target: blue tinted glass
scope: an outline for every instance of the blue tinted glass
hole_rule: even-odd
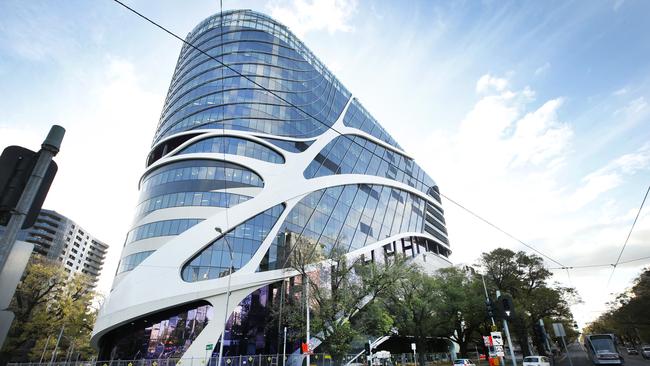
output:
[[[239,269],[249,261],[262,243],[284,210],[284,204],[279,204],[259,214],[239,225],[214,242],[203,249],[183,267],[182,275],[183,281],[192,282],[222,277],[230,273],[230,253],[228,245],[232,248],[232,271]],[[187,270],[190,266],[193,270]]]
[[[284,159],[280,154],[265,146],[247,139],[231,137],[213,137],[197,142],[182,150],[178,155],[192,153],[225,153],[244,156],[279,164],[284,163]]]

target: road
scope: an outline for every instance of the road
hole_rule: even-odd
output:
[[[586,353],[582,345],[578,343],[573,343],[568,345],[569,351],[570,356],[574,366],[594,366],[588,358]],[[625,359],[625,366],[650,366],[650,360],[645,360],[642,356],[638,355],[629,355],[623,350],[623,355]],[[556,366],[570,366],[569,361],[564,353],[556,362]]]

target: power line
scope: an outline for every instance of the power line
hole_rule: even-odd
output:
[[[522,240],[502,229],[496,225],[480,216],[456,201],[450,198],[442,193],[439,194],[446,199],[462,209],[467,212],[471,215],[480,220],[504,234],[509,237],[544,257],[557,264],[564,268],[565,266],[563,264],[542,252],[530,245],[526,243]]]
[[[610,282],[617,267],[620,261],[620,259],[624,251],[633,231],[644,205],[650,191],[650,185],[649,185],[639,208],[636,215],[631,227],[624,243],[618,256],[615,264],[613,264],[612,272],[611,272],[607,283],[607,287],[609,287]]]
[[[567,270],[582,269],[588,268],[609,267],[613,267],[616,263],[604,263],[602,264],[580,265],[556,267],[547,268],[550,270],[564,270],[569,269]],[[641,257],[624,261],[620,261],[618,264],[619,266],[625,264],[650,259],[650,256],[644,256],[646,257]]]
[[[281,101],[294,108],[336,133],[340,136],[346,138],[353,143],[365,149],[365,147],[346,134],[342,133],[333,127],[322,121],[300,107],[291,102],[269,89],[247,76],[241,73],[229,65],[223,62],[194,45],[141,13],[130,7],[119,0],[112,0],[115,2],[160,29],[167,33],[198,52],[217,62],[224,67],[230,70],[237,75],[247,80],[264,91],[272,95]],[[448,200],[465,211],[523,245],[560,266],[565,267],[563,264],[542,252],[487,220],[445,195],[439,194]],[[369,152],[383,160],[386,160],[373,152]],[[220,16],[223,17],[223,12]]]

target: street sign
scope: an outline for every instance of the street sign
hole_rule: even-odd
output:
[[[484,345],[487,347],[493,346],[492,345],[492,341],[490,336],[483,336]]]
[[[505,355],[504,346],[502,345],[495,345],[494,347],[495,355],[499,357],[504,357]]]
[[[552,324],[553,326],[554,332],[556,336],[557,337],[565,337],[566,335],[564,328],[562,323],[554,323]]]
[[[206,344],[206,351],[213,350],[214,344]]]
[[[416,351],[416,343],[411,343],[411,349],[414,351]]]
[[[492,344],[495,346],[502,346],[504,345],[503,340],[501,333],[502,332],[491,332],[491,334]]]

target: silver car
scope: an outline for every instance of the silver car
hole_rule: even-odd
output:
[[[641,347],[641,354],[644,358],[649,359],[650,359],[650,345],[645,345]]]

